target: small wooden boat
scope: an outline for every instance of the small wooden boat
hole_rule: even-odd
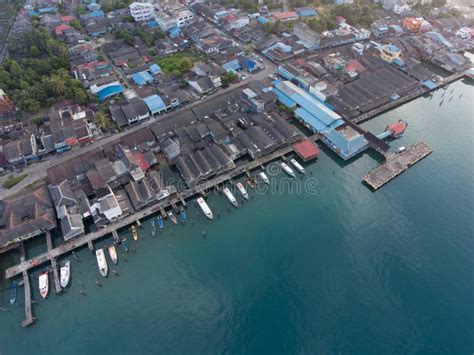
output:
[[[17,297],[18,285],[18,283],[15,279],[11,284],[10,288],[10,292],[9,301],[11,305],[14,305],[16,301]]]
[[[133,239],[136,241],[138,240],[138,235],[137,230],[135,225],[132,225],[131,227],[131,231]]]
[[[100,273],[103,277],[107,277],[108,273],[108,265],[106,259],[105,254],[103,249],[99,249],[94,253],[96,253],[96,257],[98,266]]]
[[[67,260],[63,262],[60,268],[60,285],[62,288],[66,288],[68,286],[70,279],[70,262],[71,261]]]
[[[152,219],[151,222],[151,231],[153,238],[156,234],[156,228],[155,219]]]
[[[110,256],[111,261],[115,264],[119,263],[118,262],[118,258],[115,246],[114,245],[110,245],[108,248],[109,258]]]
[[[128,242],[125,238],[123,239],[122,240],[122,246],[125,252],[128,252],[129,251],[129,247]]]
[[[185,209],[182,207],[181,207],[179,215],[180,220],[184,225],[187,221],[187,215]]]
[[[253,180],[250,178],[249,177],[246,181],[247,185],[251,188],[254,189],[255,186]]]
[[[49,273],[47,270],[39,275],[39,290],[42,298],[46,298],[48,294],[49,288]]]
[[[168,211],[168,216],[172,222],[173,224],[177,225],[178,222],[176,217],[172,211]]]
[[[160,214],[157,218],[159,228],[162,229],[164,228],[164,221],[162,216]]]

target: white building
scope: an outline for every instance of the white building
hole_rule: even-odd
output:
[[[193,12],[183,5],[178,2],[170,1],[172,2],[164,2],[157,5],[155,18],[158,24],[163,31],[167,31],[175,27],[181,28],[186,26],[194,21],[195,17]]]
[[[155,13],[154,5],[150,3],[134,2],[133,3],[129,5],[129,7],[130,13],[134,20],[138,22],[142,21],[146,21],[154,19]]]
[[[393,11],[397,14],[399,15],[406,11],[408,11],[410,10],[410,6],[405,3],[406,2],[400,1],[393,5]]]

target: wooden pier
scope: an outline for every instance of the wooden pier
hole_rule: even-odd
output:
[[[386,156],[386,162],[374,170],[368,173],[362,180],[374,190],[378,189],[402,173],[416,163],[427,156],[432,153],[433,150],[431,146],[424,142],[420,142],[411,146],[404,151],[399,153],[392,153]]]
[[[58,294],[62,292],[62,289],[60,285],[57,262],[55,257],[51,257],[50,259],[52,270],[52,274],[55,286],[55,290]],[[47,250],[49,251],[53,249],[53,245],[50,231],[46,231]]]
[[[88,245],[91,250],[94,251],[93,241],[104,237],[119,229],[127,226],[150,215],[155,214],[158,209],[165,218],[165,208],[198,194],[201,194],[209,189],[235,177],[242,175],[249,171],[289,153],[294,150],[293,145],[289,145],[253,161],[234,168],[226,173],[199,184],[180,193],[171,196],[157,203],[125,217],[101,229],[82,236],[79,236],[66,242],[60,246],[47,251],[28,260],[23,260],[18,264],[8,268],[5,273],[6,278],[11,278],[21,273],[44,263],[52,259],[71,252],[80,247]],[[315,141],[321,137],[317,134],[306,138]]]
[[[26,327],[34,323],[35,319],[32,314],[32,309],[31,290],[29,278],[28,274],[26,270],[22,271],[23,281],[22,283],[24,288],[25,295],[24,299],[25,307],[25,318],[22,322],[22,327]],[[20,258],[21,262],[24,262],[26,258],[23,242],[19,243]]]

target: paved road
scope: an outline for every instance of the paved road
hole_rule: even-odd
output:
[[[7,174],[0,179],[0,183],[7,179],[8,176],[14,175],[29,174],[22,182],[7,190],[0,187],[0,200],[18,192],[27,186],[39,180],[46,178],[47,169],[51,167],[95,149],[101,146],[116,140],[130,133],[152,124],[157,120],[153,118],[138,125],[132,127],[122,132],[109,136],[83,147],[78,147],[66,153],[55,155],[50,158],[25,167],[21,172]],[[172,111],[164,116],[172,115],[175,113],[187,110],[204,103],[208,100],[219,96],[245,85],[252,80],[262,80],[270,74],[274,73],[276,69],[274,65],[267,63],[265,69],[253,75],[247,80],[232,85],[225,89],[220,89],[215,93],[209,96],[204,100],[199,100],[176,110]]]

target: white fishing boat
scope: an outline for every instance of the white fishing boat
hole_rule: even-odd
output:
[[[295,173],[294,172],[286,163],[282,162],[281,161],[280,165],[284,172],[288,174],[291,177],[295,177]]]
[[[116,264],[118,263],[118,258],[115,246],[114,245],[110,245],[108,248],[108,250],[109,256],[113,263]]]
[[[226,197],[231,204],[235,207],[239,207],[239,205],[235,197],[232,192],[231,192],[229,188],[227,188],[227,187],[223,189],[223,192]]]
[[[42,273],[41,273],[38,280],[39,282],[39,290],[42,298],[46,298],[48,294],[49,288],[49,272],[47,271]]]
[[[100,273],[103,277],[107,277],[108,273],[108,265],[106,259],[105,254],[103,249],[99,249],[94,253],[96,253],[96,257],[98,266]]]
[[[62,288],[66,288],[68,286],[70,278],[70,262],[71,261],[67,260],[61,265],[60,270],[60,285]]]
[[[304,168],[296,159],[292,158],[290,161],[290,162],[293,166],[293,167],[297,169],[300,173],[305,174],[305,170]]]
[[[211,220],[213,219],[213,214],[211,210],[204,199],[201,197],[200,196],[197,200],[197,202],[199,206],[203,212],[206,217]]]
[[[268,185],[269,183],[270,185],[270,181],[269,179],[265,173],[266,172],[260,172],[258,175],[263,182]]]
[[[239,191],[239,192],[242,196],[244,198],[247,200],[249,199],[249,196],[244,186],[241,182],[238,182],[237,185],[236,185]]]

